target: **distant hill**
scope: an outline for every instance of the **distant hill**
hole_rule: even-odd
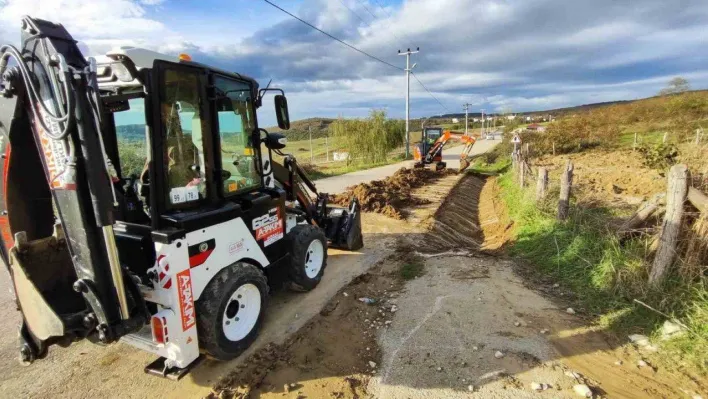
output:
[[[296,141],[309,139],[310,135],[310,130],[311,128],[312,138],[319,138],[328,136],[327,135],[329,125],[336,119],[330,118],[310,118],[296,121],[291,121],[291,125],[289,130],[283,131],[276,126],[265,128],[269,132],[278,132],[284,134],[290,141]]]
[[[622,104],[628,104],[639,101],[655,98],[659,96],[651,96],[651,97],[629,100],[622,100],[585,104],[574,106],[552,109],[534,111],[520,112],[514,112],[514,114],[519,115],[531,116],[532,115],[548,115],[546,114],[558,115],[579,112],[596,108],[613,105]],[[448,114],[431,116],[431,118],[441,118],[439,119],[457,118],[463,121],[465,114],[463,113],[452,113]],[[478,113],[469,113],[469,117],[480,117],[482,113],[476,112]],[[702,93],[708,93],[708,90],[694,90],[690,92]]]
[[[119,140],[130,141],[145,141],[145,124],[135,124],[133,125],[126,125],[116,126],[116,135]]]

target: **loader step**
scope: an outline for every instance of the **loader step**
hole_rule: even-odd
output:
[[[201,362],[205,357],[204,355],[200,355],[196,360],[191,363],[186,367],[182,368],[173,367],[169,368],[165,365],[166,358],[161,357],[149,364],[144,369],[145,373],[169,379],[175,381],[177,381],[189,372],[193,368]]]

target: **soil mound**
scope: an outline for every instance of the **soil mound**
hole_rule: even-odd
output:
[[[427,169],[415,169],[401,168],[388,178],[381,180],[377,180],[348,187],[344,193],[329,196],[329,202],[347,207],[352,197],[356,197],[359,201],[363,211],[380,213],[396,219],[404,219],[402,208],[429,203],[426,199],[414,198],[411,194],[412,190],[451,174],[457,174],[457,172],[447,169],[439,171],[434,171]]]

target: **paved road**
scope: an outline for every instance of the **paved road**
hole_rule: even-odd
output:
[[[119,396],[140,398],[150,396],[175,397],[198,397],[205,396],[217,379],[235,367],[245,356],[230,362],[219,363],[207,361],[178,383],[142,374],[142,367],[154,359],[151,355],[123,344],[116,344],[103,348],[83,341],[68,348],[51,347],[47,358],[37,362],[24,369],[17,364],[17,326],[20,319],[10,292],[9,276],[3,264],[0,273],[0,379],[0,397],[100,397]],[[247,354],[268,342],[282,342],[301,327],[324,306],[338,290],[379,260],[386,256],[393,243],[383,238],[369,240],[363,250],[354,253],[334,250],[329,251],[328,273],[315,291],[305,294],[277,293],[272,299],[264,327],[258,340]],[[404,166],[411,166],[411,161],[342,175],[317,181],[317,186],[321,191],[335,193],[343,191],[346,187],[366,181],[385,178]],[[385,236],[378,226],[383,225],[377,218],[389,219],[377,214],[365,214],[365,233]],[[450,168],[458,168],[462,145],[444,150],[444,159]],[[482,140],[474,147],[473,154],[477,154],[488,150],[500,142]]]
[[[321,179],[316,181],[316,185],[319,191],[332,194],[343,192],[347,187],[361,183],[384,178],[391,175],[396,171],[402,167],[412,167],[413,161],[404,161],[398,163],[370,169],[359,171],[337,176]],[[447,164],[448,168],[455,169],[459,169],[459,156],[465,146],[459,146],[443,149],[443,159]],[[472,149],[471,155],[479,154],[489,150],[502,141],[499,140],[479,140]]]

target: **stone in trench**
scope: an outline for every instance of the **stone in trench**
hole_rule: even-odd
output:
[[[687,330],[682,326],[667,319],[662,326],[661,333],[661,339],[666,340],[677,337],[683,335]]]
[[[474,390],[474,386],[472,385],[468,385],[467,389],[468,389],[469,392],[473,392]]]
[[[628,336],[629,340],[633,343],[641,347],[644,347],[650,345],[650,342],[648,337],[644,335],[638,334],[633,334]]]
[[[592,391],[587,385],[583,384],[578,384],[573,387],[574,392],[581,397],[590,398],[592,397]]]
[[[500,359],[504,357],[506,355],[500,351],[496,351],[495,356],[494,354],[495,358]]]
[[[569,308],[566,309],[566,313],[570,314],[574,314],[576,313],[574,309],[569,307]]]
[[[376,368],[377,364],[375,362],[371,361],[368,362],[371,368]]]

